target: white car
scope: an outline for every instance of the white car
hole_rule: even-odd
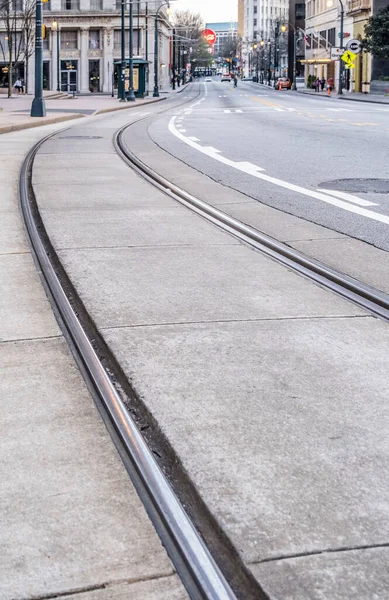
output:
[[[221,82],[226,81],[232,82],[231,81],[231,75],[227,73],[225,74],[223,74],[221,78]]]
[[[210,78],[206,78],[205,82],[207,83],[211,83],[212,81],[212,79]]]

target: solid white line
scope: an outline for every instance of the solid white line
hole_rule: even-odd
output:
[[[339,198],[346,201],[351,202],[360,206],[378,206],[378,204],[365,200],[345,192],[334,190],[322,189],[318,189],[317,191],[326,193]]]
[[[231,113],[231,110],[227,109],[226,110],[225,108],[224,113],[229,114],[227,113]]]
[[[236,109],[235,112],[238,113],[242,113],[244,112],[240,109]]]
[[[347,211],[382,223],[389,224],[389,216],[374,212],[358,206],[353,205],[328,195],[311,190],[302,187],[276,178],[265,174],[259,171],[260,167],[257,167],[258,171],[248,170],[245,163],[238,163],[226,158],[215,152],[201,146],[181,134],[177,129],[175,125],[176,117],[173,116],[169,123],[169,131],[179,139],[196,150],[226,165],[249,174],[257,178],[291,191],[322,201]]]
[[[200,142],[200,139],[197,138],[193,136],[189,136],[188,139],[194,142]]]
[[[182,133],[186,133],[186,129],[180,129],[178,130]]]
[[[282,108],[276,108],[275,106],[274,110],[280,112],[284,112],[284,109]]]

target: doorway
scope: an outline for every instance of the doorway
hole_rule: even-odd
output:
[[[100,60],[89,60],[89,90],[92,94],[100,91]]]
[[[77,65],[78,61],[65,61],[61,60],[61,92],[76,92],[78,87]]]

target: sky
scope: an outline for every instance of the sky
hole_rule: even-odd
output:
[[[237,8],[238,0],[178,0],[172,4],[172,9],[183,10],[188,9],[194,12],[199,12],[202,16],[205,22],[212,22],[237,21]]]

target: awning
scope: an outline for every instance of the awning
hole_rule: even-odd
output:
[[[300,61],[301,63],[306,64],[328,64],[336,61],[334,61],[328,58],[317,58],[315,59],[305,59]]]

